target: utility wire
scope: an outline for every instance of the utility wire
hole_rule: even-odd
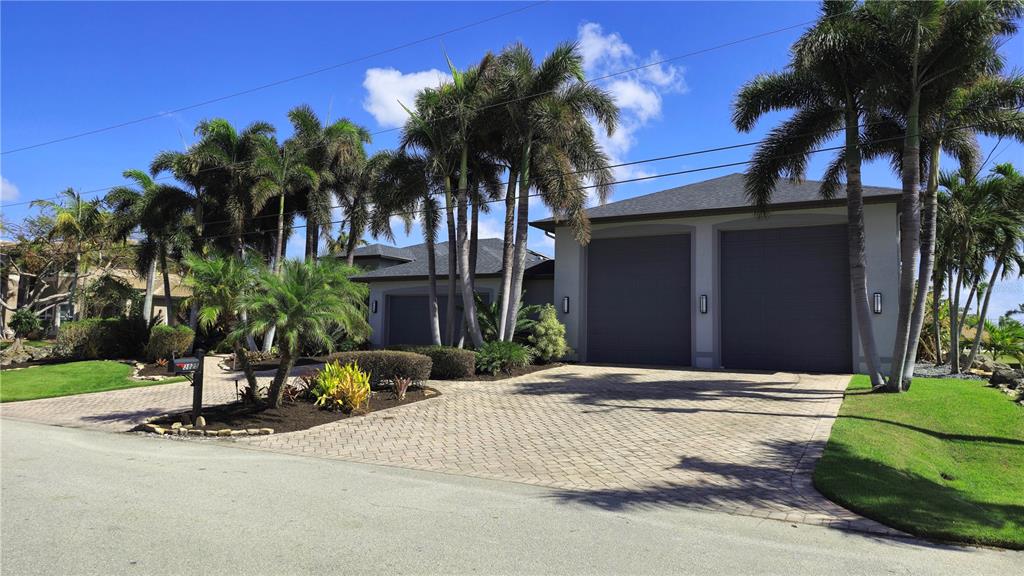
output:
[[[525,11],[549,2],[551,0],[541,0],[483,19],[472,22],[395,46],[341,62],[218,97],[107,126],[0,152],[0,156],[50,145],[104,132],[156,119],[245,95],[316,75],[414,46]]]

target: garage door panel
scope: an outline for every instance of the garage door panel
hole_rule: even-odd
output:
[[[388,295],[387,300],[387,345],[428,345],[432,343],[427,295],[414,294],[416,295]],[[439,293],[437,300],[439,315],[440,332],[443,340],[446,333],[447,319],[447,296]],[[456,295],[456,318],[461,319],[462,309],[461,295]],[[486,292],[478,292],[485,303],[489,304],[491,300],[490,294]],[[456,328],[456,335],[461,334],[461,320]]]
[[[593,362],[640,364],[691,365],[690,348],[690,240],[688,234],[631,238],[601,239],[592,241],[588,249],[587,340],[587,360]]]
[[[845,226],[823,226],[797,228],[733,231],[723,232],[721,236],[721,329],[722,363],[726,368],[795,370],[829,372],[848,372],[851,368],[851,330],[848,264]]]

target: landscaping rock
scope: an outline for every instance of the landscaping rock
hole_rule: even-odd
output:
[[[1024,370],[1015,370],[1007,368],[994,371],[989,380],[990,384],[997,385],[1007,385],[1014,384],[1016,388],[1018,380],[1024,379]]]
[[[206,421],[204,417],[202,416],[198,416],[195,420],[194,426],[200,428],[206,426]]]
[[[4,366],[44,360],[50,357],[52,353],[52,348],[27,346],[20,342],[16,342],[4,350],[0,351],[0,366]]]
[[[260,428],[258,432],[261,435],[266,435],[273,434],[274,430],[271,428]]]
[[[182,427],[182,423],[180,422],[174,422],[173,424],[172,422],[171,429],[172,429],[176,430]]]
[[[205,435],[205,431],[196,429],[192,428],[194,429],[188,429],[187,434],[191,436],[200,436]]]
[[[249,435],[259,435],[261,430],[253,428],[249,428],[251,429],[246,429],[246,433]]]
[[[233,430],[229,429],[223,429],[218,431],[217,432],[217,436],[222,437],[231,436]]]

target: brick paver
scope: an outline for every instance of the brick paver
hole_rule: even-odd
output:
[[[860,517],[826,500],[811,486],[811,473],[827,439],[849,377],[832,375],[748,374],[701,371],[569,365],[513,379],[494,382],[431,382],[443,394],[436,398],[296,432],[230,440],[241,447],[511,481],[554,488],[553,498],[613,509],[689,506],[765,518],[887,533],[894,531]],[[0,415],[64,425],[127,429],[153,415],[188,408],[191,391],[187,383],[4,405]],[[223,402],[234,396],[233,378],[208,369],[207,403]]]

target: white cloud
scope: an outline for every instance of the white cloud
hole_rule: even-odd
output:
[[[597,130],[599,141],[609,155],[613,164],[622,163],[628,153],[636,145],[636,134],[648,124],[661,118],[664,94],[683,94],[688,90],[684,78],[685,68],[660,61],[664,59],[656,49],[645,58],[638,56],[631,46],[616,32],[605,33],[601,25],[592,21],[581,25],[578,30],[578,41],[583,59],[583,65],[588,77],[597,78],[613,74],[610,78],[598,80],[598,84],[610,93],[620,108],[620,123],[614,134],[609,137],[601,130]],[[640,165],[615,168],[615,176],[617,180],[632,178],[654,174]]]
[[[363,84],[368,94],[363,102],[364,109],[370,113],[382,127],[401,127],[409,116],[402,106],[412,107],[417,93],[424,88],[436,86],[451,78],[448,74],[436,69],[404,74],[395,68],[372,68],[367,70]]]
[[[8,202],[17,200],[20,194],[19,188],[15,184],[4,177],[0,177],[0,201],[6,201]]]

